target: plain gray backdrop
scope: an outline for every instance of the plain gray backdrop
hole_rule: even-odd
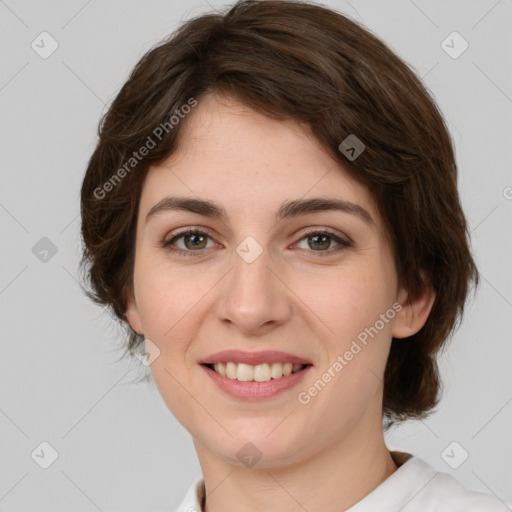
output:
[[[0,0],[0,132],[1,150],[0,222],[2,237],[0,257],[0,303],[2,334],[0,365],[0,510],[6,512],[173,511],[200,469],[190,436],[170,413],[153,385],[132,383],[142,375],[140,363],[117,360],[122,339],[108,315],[88,301],[78,285],[79,237],[79,191],[86,164],[95,146],[98,121],[142,55],[186,19],[227,4],[211,0],[184,3],[171,0],[132,1],[110,0]],[[437,469],[451,473],[469,488],[494,494],[507,503],[512,504],[512,377],[511,366],[512,275],[510,269],[512,250],[512,78],[510,70],[512,7],[511,0],[427,1],[330,0],[324,3],[363,23],[413,67],[436,99],[455,143],[460,174],[459,189],[471,228],[473,247],[482,278],[477,295],[468,305],[466,318],[440,363],[445,386],[441,407],[425,421],[404,424],[387,435],[388,447],[418,454]]]

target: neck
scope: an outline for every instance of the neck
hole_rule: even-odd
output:
[[[275,466],[264,468],[248,468],[230,463],[217,457],[195,438],[194,442],[202,469],[205,484],[206,498],[204,512],[218,512],[235,509],[259,512],[295,512],[300,508],[309,512],[339,512],[350,508],[386,480],[398,468],[384,442],[381,419],[374,423],[370,432],[360,425],[334,444],[308,458],[286,466]]]

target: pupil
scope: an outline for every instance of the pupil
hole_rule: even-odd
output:
[[[196,235],[189,235],[188,237],[191,242],[192,240],[192,245],[196,246],[201,243],[201,240],[197,240],[203,237],[200,235],[194,234]]]
[[[324,235],[316,235],[312,237],[315,241],[314,244],[315,247],[319,247],[325,245],[326,239],[327,241],[329,237],[328,237]],[[322,239],[323,239],[323,241],[319,241]],[[327,242],[327,246],[328,244],[330,242]]]

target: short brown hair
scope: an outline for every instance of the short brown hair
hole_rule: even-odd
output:
[[[89,285],[88,296],[96,302],[108,306],[128,333],[127,353],[133,354],[144,338],[131,330],[125,316],[127,293],[133,289],[133,269],[136,220],[142,185],[149,167],[163,161],[176,149],[183,122],[166,131],[159,142],[131,169],[125,166],[150,135],[186,103],[210,92],[224,93],[274,119],[293,119],[308,127],[324,148],[372,192],[393,245],[398,279],[410,292],[425,285],[419,271],[424,271],[430,285],[436,290],[436,298],[429,317],[421,330],[407,340],[393,339],[385,373],[383,410],[388,426],[399,420],[425,417],[439,401],[440,383],[436,356],[460,321],[471,282],[478,285],[478,273],[470,251],[467,225],[457,192],[457,170],[451,138],[437,106],[414,72],[378,38],[350,18],[322,6],[298,1],[266,0],[241,0],[225,12],[202,15],[183,24],[171,37],[144,54],[102,119],[98,130],[99,140],[87,168],[81,191],[82,234],[84,245],[81,265]],[[365,151],[353,161],[340,152],[338,145],[353,133],[365,144]]]

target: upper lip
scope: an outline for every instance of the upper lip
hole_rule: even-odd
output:
[[[238,350],[225,350],[211,355],[199,362],[202,364],[213,364],[221,362],[229,362],[242,363],[254,366],[265,363],[284,363],[301,364],[306,365],[311,364],[311,362],[303,358],[281,351],[272,351],[246,352]]]

